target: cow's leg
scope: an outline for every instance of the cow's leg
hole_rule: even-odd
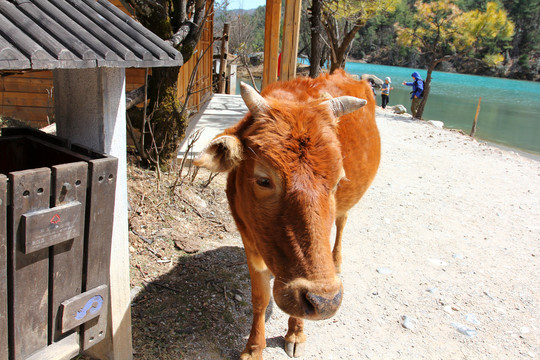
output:
[[[285,350],[289,357],[299,357],[303,355],[305,347],[306,337],[303,331],[304,323],[303,319],[290,316],[288,323],[288,331],[285,337]]]
[[[251,280],[253,316],[252,326],[249,338],[245,348],[240,357],[241,360],[262,360],[262,350],[266,347],[265,330],[265,312],[270,300],[270,271],[268,270],[259,271],[252,265],[248,258],[248,264]]]
[[[346,213],[336,218],[335,225],[336,223],[336,237],[334,247],[332,252],[333,256],[334,266],[335,264],[336,273],[341,273],[342,253],[342,240],[343,230],[348,217],[347,213]]]

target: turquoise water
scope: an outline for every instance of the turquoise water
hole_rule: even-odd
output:
[[[512,80],[490,77],[438,72],[432,72],[431,91],[423,115],[424,119],[443,121],[447,128],[461,129],[469,134],[474,118],[479,98],[482,97],[476,132],[478,138],[527,151],[536,154],[540,154],[540,83],[527,81]],[[347,63],[345,68],[348,72],[360,75],[366,73],[373,74],[382,79],[387,76],[391,77],[394,90],[391,91],[389,105],[403,104],[410,111],[410,95],[411,87],[402,85],[402,81],[412,81],[411,74],[416,69],[360,63]],[[417,70],[425,80],[427,70]],[[381,97],[378,93],[377,104],[381,104]]]
[[[535,154],[540,154],[540,83],[527,81],[512,80],[490,77],[440,72],[432,73],[431,91],[424,111],[423,118],[429,120],[441,120],[447,128],[462,129],[466,134],[470,133],[480,96],[482,98],[476,133],[477,138],[526,151]],[[409,68],[348,62],[345,69],[350,73],[360,75],[366,73],[373,74],[380,78],[391,77],[393,89],[390,94],[389,106],[400,104],[404,105],[410,114],[410,95],[411,87],[402,85],[402,81],[412,81],[411,73],[417,70],[425,80],[428,71]],[[381,103],[380,91],[378,92],[377,103]]]

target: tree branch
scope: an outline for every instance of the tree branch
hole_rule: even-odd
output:
[[[142,86],[134,90],[127,92],[126,93],[126,110],[128,110],[137,105],[141,103],[145,100],[145,86]]]
[[[171,39],[165,40],[168,43],[172,46],[176,48],[178,46],[185,40],[190,33],[192,29],[195,25],[190,21],[185,21],[179,28],[177,32],[173,35]]]

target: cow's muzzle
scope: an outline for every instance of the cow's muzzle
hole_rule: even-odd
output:
[[[336,277],[333,281],[323,283],[317,282],[312,282],[305,279],[298,279],[288,282],[275,281],[274,286],[274,298],[277,305],[284,311],[290,315],[306,319],[315,320],[321,320],[330,318],[336,313],[341,304],[342,300],[343,288],[340,280]]]

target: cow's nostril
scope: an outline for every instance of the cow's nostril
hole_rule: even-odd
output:
[[[317,315],[317,317],[321,319],[328,318],[334,315],[341,303],[342,297],[342,293],[341,289],[332,297],[326,297],[315,294],[310,292],[306,293],[305,297],[306,301],[305,307],[306,315]]]
[[[314,315],[316,313],[316,309],[314,305],[310,299],[310,294],[309,292],[305,294],[302,299],[304,300],[303,303],[303,308],[305,315],[310,316]]]

